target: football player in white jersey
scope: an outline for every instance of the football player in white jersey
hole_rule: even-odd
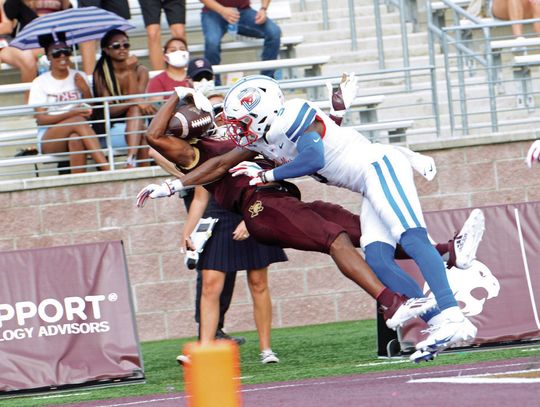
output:
[[[398,242],[408,255],[414,259],[434,294],[441,312],[431,317],[429,323],[434,327],[427,338],[416,345],[420,352],[434,352],[453,344],[473,340],[478,329],[462,314],[448,282],[443,261],[429,240],[413,177],[411,165],[405,156],[393,146],[371,143],[354,129],[340,127],[312,103],[302,99],[295,99],[285,102],[279,85],[272,79],[260,76],[242,78],[228,93],[224,102],[224,113],[229,135],[240,146],[259,153],[279,164],[275,169],[264,171],[252,162],[242,162],[230,171],[252,177],[251,184],[258,184],[308,175],[312,175],[321,182],[350,189],[363,195],[361,218],[363,232],[361,241],[368,263],[374,270],[385,269],[390,278],[380,279],[387,284],[402,274],[394,260],[395,247]]]

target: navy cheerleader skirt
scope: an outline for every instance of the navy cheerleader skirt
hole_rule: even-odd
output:
[[[208,207],[205,212],[204,217],[209,217],[218,218],[219,220],[214,227],[212,234],[200,256],[198,267],[200,269],[210,269],[225,272],[232,272],[242,270],[258,269],[266,267],[273,263],[287,261],[288,259],[282,248],[275,246],[264,245],[259,243],[251,237],[242,241],[233,240],[232,236],[233,232],[237,226],[242,220],[242,216],[220,208],[212,199]]]

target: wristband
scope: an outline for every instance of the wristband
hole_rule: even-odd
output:
[[[258,10],[262,10],[267,11],[267,7],[263,7],[265,6],[259,8],[261,9]]]
[[[264,174],[264,180],[262,176],[261,179],[265,183],[271,182],[275,181],[273,170],[269,170],[265,171],[260,175]]]
[[[184,187],[182,182],[180,179],[176,179],[172,181],[168,180],[167,183],[168,186],[172,193],[173,194],[180,191],[184,189]]]

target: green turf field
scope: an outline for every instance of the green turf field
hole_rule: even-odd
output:
[[[262,365],[258,358],[258,344],[256,332],[240,333],[247,338],[247,343],[241,346],[241,367],[242,383],[250,384],[330,376],[335,376],[380,371],[416,368],[420,369],[427,366],[464,363],[538,355],[540,351],[529,348],[498,348],[490,350],[470,352],[444,353],[433,362],[416,365],[405,360],[401,363],[381,364],[386,361],[376,357],[375,320],[337,323],[291,328],[273,329],[272,334],[272,349],[279,354],[281,364]],[[179,340],[171,340],[142,343],[146,380],[146,384],[119,386],[100,389],[80,389],[67,392],[20,398],[0,399],[0,406],[29,407],[94,400],[183,391],[182,369],[175,363],[175,358],[183,344],[194,338]]]

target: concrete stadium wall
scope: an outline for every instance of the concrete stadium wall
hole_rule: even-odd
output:
[[[183,266],[183,258],[179,251],[180,235],[185,215],[182,201],[176,197],[151,202],[143,209],[135,208],[135,195],[147,183],[162,181],[164,173],[154,168],[121,172],[113,174],[95,173],[0,183],[0,250],[8,250],[120,239],[124,241],[135,304],[140,338],[146,340],[193,336],[197,332],[193,317],[195,274]],[[465,139],[418,145],[412,147],[434,156],[439,175],[430,183],[417,176],[418,189],[425,211],[540,200],[540,166],[530,171],[522,162],[531,141],[509,141],[509,137]],[[375,316],[375,302],[338,272],[328,255],[287,250],[290,261],[271,266],[270,281],[274,313],[274,327],[291,326],[371,318]],[[226,327],[227,331],[254,330],[251,302],[244,271],[238,277],[233,304],[227,316]],[[351,210],[358,211],[361,204],[359,196],[343,189],[325,186],[306,177],[297,182],[306,201],[321,199],[339,203]]]

